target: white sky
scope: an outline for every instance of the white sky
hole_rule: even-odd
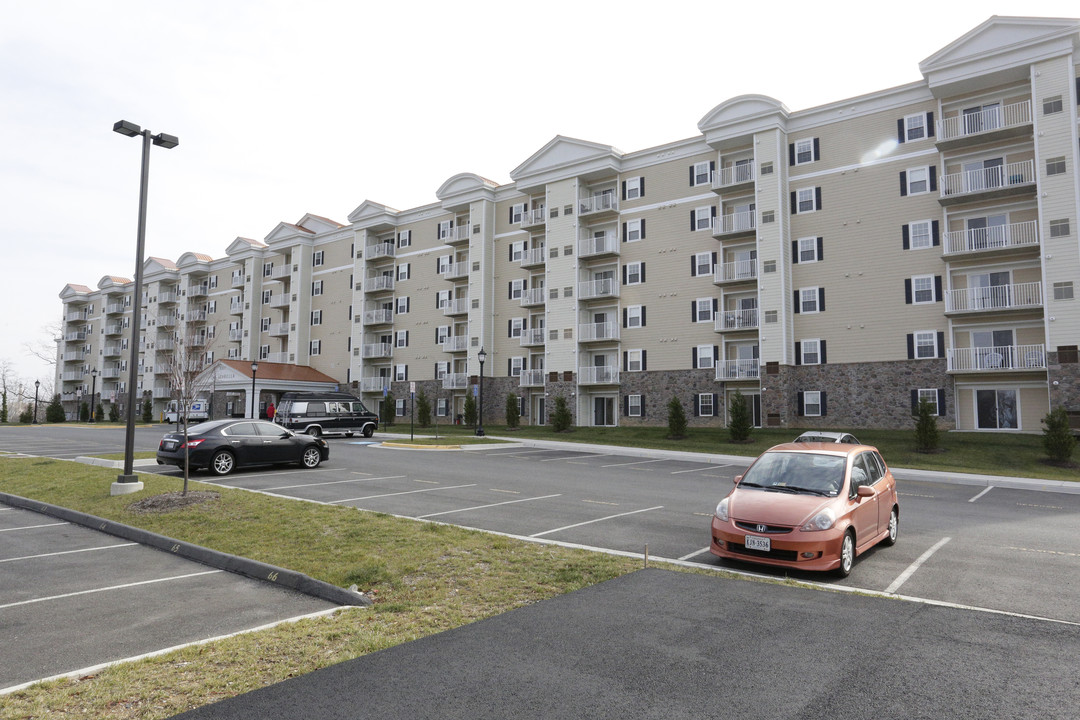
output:
[[[221,257],[235,236],[263,239],[280,221],[296,222],[308,211],[342,222],[366,198],[401,210],[436,201],[435,191],[448,177],[470,171],[501,183],[509,182],[509,172],[558,134],[635,151],[698,135],[696,124],[714,106],[741,93],[767,94],[798,110],[919,80],[919,62],[994,15],[1080,17],[1080,3],[1055,0],[991,2],[729,2],[678,0],[650,3],[536,2],[329,2],[325,0],[186,0],[182,2],[93,0],[0,0],[0,360],[11,360],[19,377],[51,381],[53,370],[27,353],[23,346],[45,342],[62,309],[58,294],[69,281],[94,288],[104,275],[134,276],[140,142],[110,131],[120,118],[180,138],[179,148],[151,150],[146,254],[175,259],[188,250]]]

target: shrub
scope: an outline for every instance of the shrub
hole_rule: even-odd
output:
[[[555,408],[551,420],[552,427],[555,432],[568,432],[571,428],[573,421],[573,417],[566,399],[558,395],[555,399]]]
[[[108,414],[110,422],[115,422],[119,421],[120,417],[119,407],[116,403],[112,403],[109,408],[109,412]]]
[[[99,402],[96,409],[95,417],[96,421],[101,422],[105,420],[106,416],[104,410],[103,405]]]
[[[417,422],[420,427],[426,428],[431,426],[432,422],[432,409],[431,404],[424,392],[419,392],[416,397],[416,404],[415,409]]]
[[[506,420],[506,424],[508,428],[515,429],[519,427],[519,401],[517,395],[513,393],[509,393],[506,398],[505,410]]]
[[[23,424],[29,424],[33,422],[33,411],[30,406],[22,411],[19,415],[19,422]]]
[[[60,394],[55,394],[46,409],[46,421],[50,423],[63,423],[67,418],[61,402]]]
[[[466,397],[463,411],[465,424],[469,426],[475,426],[477,421],[477,406],[475,398],[469,393]]]
[[[687,421],[684,409],[681,402],[676,396],[668,404],[668,427],[669,431],[668,436],[669,439],[682,439],[686,438]]]
[[[147,396],[142,403],[142,419],[144,423],[151,423],[153,420],[153,405],[152,396]]]
[[[1069,463],[1077,442],[1071,431],[1068,414],[1064,407],[1060,406],[1046,415],[1043,419],[1044,426],[1043,446],[1050,459],[1054,462],[1064,464]]]
[[[749,441],[752,427],[749,409],[745,398],[740,391],[736,390],[736,394],[732,397],[729,409],[729,438],[732,443],[744,443]]]
[[[939,446],[939,437],[936,417],[932,407],[926,399],[921,398],[918,405],[915,426],[916,451],[924,453],[928,453],[937,450]]]
[[[392,425],[394,423],[396,408],[396,402],[392,392],[387,392],[383,399],[379,412],[380,418],[380,422],[384,427]]]
[[[84,422],[88,421],[90,417],[90,411],[89,406],[87,402],[82,402],[79,407],[79,412],[78,417],[79,421]]]

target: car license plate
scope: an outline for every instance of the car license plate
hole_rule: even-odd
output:
[[[744,538],[744,544],[747,549],[765,552],[770,552],[771,548],[771,539],[766,537],[753,536],[749,535]]]
[[[169,451],[170,451],[176,448],[177,443],[173,441],[167,441],[163,443],[163,449]]]

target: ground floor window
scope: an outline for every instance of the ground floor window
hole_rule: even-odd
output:
[[[1013,389],[1006,390],[996,389],[976,390],[976,411],[977,427],[981,429],[1018,429],[1018,422],[1017,391]]]

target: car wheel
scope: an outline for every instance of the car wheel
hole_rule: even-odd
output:
[[[235,467],[235,459],[231,452],[224,450],[220,450],[212,456],[209,467],[210,471],[215,475],[221,476],[226,475],[232,471]]]
[[[374,426],[369,425],[364,428],[362,433],[365,438],[369,438],[373,436],[374,430]]]
[[[306,433],[307,434],[314,437],[320,437],[322,434],[322,429],[316,426],[311,427],[307,428]]]
[[[837,575],[842,578],[848,577],[854,564],[855,554],[855,545],[854,534],[849,530],[844,536],[842,542],[840,556],[840,564],[836,571]]]
[[[899,522],[898,515],[898,509],[894,506],[891,511],[888,528],[888,533],[882,542],[887,546],[891,546],[895,544],[897,539]]]
[[[305,449],[302,456],[302,465],[307,468],[315,468],[320,464],[322,459],[320,450],[316,447],[311,446]]]

